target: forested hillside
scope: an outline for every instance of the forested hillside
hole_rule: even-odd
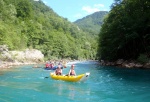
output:
[[[76,26],[76,25],[70,22],[66,19],[61,17],[54,12],[51,8],[45,5],[42,1],[26,0],[0,0],[0,45],[7,44],[11,51],[12,50],[23,50],[27,48],[33,48],[41,50],[45,56],[49,59],[60,58],[83,59],[95,59],[96,57],[97,45],[95,41],[87,34]]]
[[[74,22],[76,24],[82,29],[86,32],[93,36],[93,35],[97,37],[98,33],[99,35],[101,25],[103,24],[103,20],[108,13],[107,11],[98,11],[100,12],[96,12],[83,18],[78,20]]]
[[[104,20],[104,24],[103,24],[99,34],[99,59],[107,60],[111,61],[109,60],[124,59],[134,59],[138,60],[142,62],[148,62],[150,57],[150,1],[148,0],[115,0],[115,2],[112,6],[112,10],[109,12],[108,17]]]

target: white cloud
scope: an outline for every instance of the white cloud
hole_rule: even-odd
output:
[[[33,0],[36,1],[40,1],[38,0]]]
[[[101,9],[102,11],[102,7],[104,10],[104,5],[102,4],[95,4],[92,6],[84,6],[83,5],[82,10],[87,12],[89,14],[100,11]]]
[[[42,0],[45,5],[49,4],[44,0]],[[40,0],[35,0],[38,1]]]
[[[42,2],[47,5],[47,2],[45,1]]]
[[[82,10],[87,12],[88,13],[93,13],[99,11],[100,11],[99,8],[87,6],[83,6],[82,9]]]

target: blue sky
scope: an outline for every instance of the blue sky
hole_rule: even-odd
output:
[[[68,19],[69,21],[73,22],[86,16],[98,11],[109,11],[110,9],[111,4],[115,1],[113,0],[42,0],[45,4],[52,8],[54,11],[55,12],[59,15],[63,17]],[[39,0],[34,0],[37,1]]]

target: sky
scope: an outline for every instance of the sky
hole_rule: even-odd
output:
[[[68,19],[69,21],[73,22],[86,16],[98,11],[110,11],[110,8],[111,4],[115,1],[113,0],[42,0],[46,5],[53,9],[53,11],[57,13],[58,15]],[[34,0],[37,1],[39,0]]]

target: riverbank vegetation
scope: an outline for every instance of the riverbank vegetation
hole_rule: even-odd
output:
[[[0,45],[4,45],[4,44],[8,45],[10,51],[11,50],[20,50],[28,48],[39,49],[37,50],[43,51],[42,52],[46,58],[51,59],[60,59],[64,58],[77,59],[94,59],[96,58],[97,50],[97,41],[93,40],[96,38],[91,37],[76,25],[70,22],[65,18],[61,17],[55,13],[52,9],[44,4],[41,0],[37,1],[33,0],[0,0]]]
[[[115,61],[118,59],[130,60],[134,60],[138,61],[142,63],[148,63],[150,60],[150,1],[148,0],[115,0],[115,3],[113,3],[111,8],[112,8],[108,15],[105,19],[100,31],[99,36],[99,47],[98,52],[99,60]]]

